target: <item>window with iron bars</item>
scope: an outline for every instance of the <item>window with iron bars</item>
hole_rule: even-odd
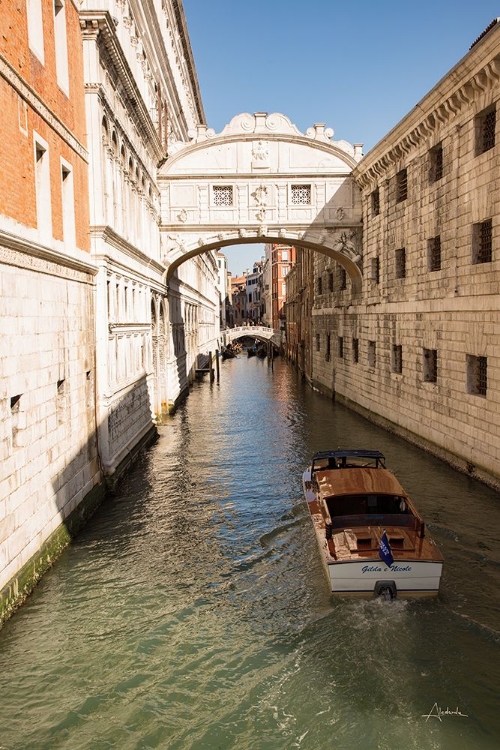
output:
[[[214,206],[233,206],[233,187],[225,185],[223,186],[213,186],[213,202]]]
[[[467,393],[485,397],[487,394],[487,357],[481,356],[466,355],[467,377]]]
[[[371,197],[371,208],[373,216],[378,216],[380,213],[380,193],[378,188],[372,192]]]
[[[475,119],[476,149],[476,156],[480,155],[491,149],[495,146],[496,116],[496,109],[493,107],[489,107],[477,115]]]
[[[345,358],[344,357],[344,338],[342,337],[338,337],[338,357],[341,359]]]
[[[352,357],[353,363],[358,363],[359,361],[359,339],[357,338],[353,338],[352,341]]]
[[[431,272],[441,270],[441,239],[439,235],[428,239],[427,245],[427,251],[428,271]]]
[[[402,345],[392,345],[392,373],[402,374]]]
[[[490,219],[473,225],[472,230],[472,263],[474,264],[487,263],[492,261],[492,220]]]
[[[396,278],[406,278],[406,248],[400,248],[395,250],[395,272]]]
[[[368,341],[368,348],[367,352],[368,366],[371,368],[375,368],[376,364],[376,341]]]
[[[316,334],[316,351],[320,352],[320,334]]]
[[[328,275],[328,288],[330,292],[333,292],[334,288],[334,277],[333,272],[329,272]]]
[[[370,277],[378,286],[380,279],[380,262],[379,257],[371,258],[370,265]]]
[[[311,205],[311,184],[295,184],[291,186],[291,201],[292,205]]]
[[[320,295],[323,293],[322,288],[322,278],[320,275],[317,279],[317,294]]]
[[[407,199],[408,195],[407,168],[405,168],[396,173],[396,202],[398,203],[403,201]]]
[[[331,357],[331,336],[329,332],[326,337],[326,346],[325,359],[328,363],[329,362]]]
[[[434,383],[437,382],[438,366],[437,350],[425,349],[424,347],[423,352],[423,378],[425,382],[430,382]]]
[[[346,271],[343,267],[339,267],[338,271],[339,287],[340,291],[347,289],[347,275]]]
[[[443,176],[443,148],[441,142],[429,151],[430,160],[429,181],[432,183],[440,180]]]

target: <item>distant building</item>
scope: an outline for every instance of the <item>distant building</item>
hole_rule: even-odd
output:
[[[223,327],[228,323],[229,308],[230,302],[230,287],[228,284],[228,264],[227,257],[222,252],[218,251],[216,253],[216,259],[218,272],[217,279],[217,285],[219,293],[220,307],[219,320],[220,318],[220,326]]]
[[[284,328],[285,322],[285,317],[284,304],[287,298],[286,277],[295,264],[296,256],[296,250],[294,246],[278,244],[266,244],[266,257],[270,265],[271,289],[271,326],[276,329]]]

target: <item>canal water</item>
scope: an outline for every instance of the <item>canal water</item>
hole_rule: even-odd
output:
[[[500,746],[500,495],[310,390],[280,358],[273,364],[241,356],[221,364],[221,383],[199,382],[115,495],[107,500],[79,537],[45,577],[27,603],[0,631],[0,749],[5,750],[142,750],[150,747],[171,750],[322,750],[328,748],[343,750],[497,750]],[[380,449],[425,516],[446,559],[441,597],[428,601],[332,600],[301,491],[301,474],[313,451],[339,446]]]

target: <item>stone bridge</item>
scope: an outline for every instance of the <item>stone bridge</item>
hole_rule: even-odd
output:
[[[218,134],[204,125],[198,127],[190,141],[169,144],[169,156],[158,172],[162,208],[161,231],[161,256],[168,282],[182,261],[209,250],[237,244],[254,243],[288,244],[320,251],[334,259],[347,270],[355,292],[361,288],[362,217],[360,192],[352,177],[352,171],[362,156],[361,145],[351,145],[345,141],[332,141],[333,131],[318,123],[303,133],[283,114],[239,114]]]
[[[221,331],[221,335],[224,345],[231,343],[240,338],[245,337],[249,337],[265,341],[269,341],[275,346],[279,348],[281,343],[282,338],[280,330],[261,326],[238,326],[240,327],[228,328]]]

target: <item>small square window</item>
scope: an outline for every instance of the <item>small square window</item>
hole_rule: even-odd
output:
[[[402,372],[402,345],[392,345],[392,372],[399,374],[403,373]]]
[[[487,394],[487,357],[481,356],[466,355],[467,377],[467,393],[485,397]]]
[[[443,151],[442,144],[440,143],[430,150],[429,154],[430,160],[429,181],[432,183],[441,180],[443,176]]]
[[[472,263],[477,264],[491,262],[492,260],[492,221],[490,218],[489,220],[479,223],[473,225],[472,230]]]
[[[396,175],[396,202],[398,203],[406,200],[408,196],[407,174],[407,170],[406,168],[399,171]]]
[[[213,186],[213,202],[214,206],[233,206],[233,187],[225,185],[224,186]]]
[[[441,239],[439,235],[429,239],[427,243],[427,257],[428,271],[431,272],[441,270]]]
[[[437,350],[425,349],[424,347],[423,352],[423,378],[425,382],[437,383],[438,367]]]
[[[406,278],[406,248],[400,248],[395,250],[395,272],[396,278]]]
[[[371,193],[371,208],[373,216],[378,216],[380,213],[380,194],[378,188]]]
[[[311,205],[311,184],[296,184],[291,186],[291,201],[292,205]]]
[[[489,107],[477,115],[475,119],[476,151],[476,156],[480,155],[491,149],[495,146],[496,115],[496,111],[494,107]]]
[[[358,363],[359,361],[359,339],[357,338],[353,338],[352,341],[352,355],[353,363]]]

